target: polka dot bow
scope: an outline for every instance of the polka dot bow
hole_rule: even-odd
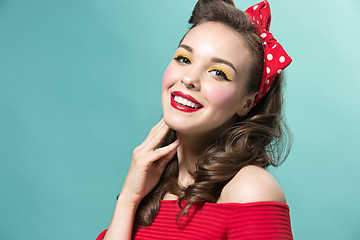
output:
[[[263,74],[259,90],[259,92],[256,97],[254,104],[258,103],[262,98],[266,94],[270,88],[276,76],[291,63],[292,60],[287,54],[283,48],[277,41],[269,31],[271,16],[269,3],[266,0],[249,8],[245,12],[249,17],[252,21],[255,27],[257,32],[261,38],[263,44],[264,50],[264,63]]]

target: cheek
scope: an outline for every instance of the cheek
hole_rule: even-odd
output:
[[[171,64],[169,64],[165,71],[163,75],[162,82],[162,88],[166,88],[172,85],[172,74],[173,76],[172,71],[173,73],[171,66]]]
[[[204,89],[204,92],[206,89],[206,96],[209,103],[214,106],[220,107],[224,107],[229,106],[229,104],[233,102],[235,98],[235,91],[232,89],[224,88],[220,88],[213,87],[211,88]]]

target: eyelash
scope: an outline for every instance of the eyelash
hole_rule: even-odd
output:
[[[210,72],[215,71],[219,74],[220,74],[220,76],[216,75],[215,76],[223,79],[227,81],[231,81],[227,76],[225,72],[221,70],[217,69],[214,69],[210,70]]]
[[[174,58],[177,62],[184,64],[191,64],[191,62],[190,58],[183,55],[179,55]],[[227,76],[227,75],[224,71],[217,69],[214,69],[210,70],[210,72],[215,71],[221,76],[215,75],[213,75],[219,78],[223,79],[227,81],[231,81]],[[184,61],[188,61],[189,62],[184,62]]]
[[[186,64],[190,64],[191,62],[191,60],[187,57],[182,55],[178,55],[178,56],[174,58],[175,60],[181,63]],[[189,62],[184,62],[184,60],[186,60]]]

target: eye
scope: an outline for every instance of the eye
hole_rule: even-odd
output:
[[[214,69],[209,71],[211,72],[210,73],[214,75],[215,77],[223,79],[227,81],[231,81],[227,76],[222,70]]]
[[[191,60],[187,57],[182,55],[178,55],[178,56],[174,58],[177,62],[185,64],[191,64]]]

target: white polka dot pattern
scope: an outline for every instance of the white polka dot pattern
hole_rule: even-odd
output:
[[[265,0],[260,3],[249,8],[244,12],[248,15],[261,39],[263,45],[264,51],[264,63],[263,74],[258,94],[255,100],[254,105],[262,99],[262,98],[268,91],[276,77],[279,74],[290,64],[292,60],[285,51],[281,45],[273,36],[269,31],[271,16],[270,7],[268,2]]]

